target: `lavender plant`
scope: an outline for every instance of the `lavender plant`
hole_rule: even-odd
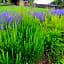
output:
[[[13,11],[7,12],[9,11],[4,11],[0,13],[0,64],[31,64],[40,57],[41,54],[45,53],[48,57],[49,62],[50,64],[55,63],[60,64],[58,63],[62,63],[61,61],[64,55],[64,27],[63,29],[64,25],[64,9],[58,9],[50,10],[46,10],[42,12],[35,12],[31,15],[28,15],[28,13],[26,14],[24,13],[24,9],[21,10],[23,11],[20,10],[21,13],[19,15],[18,11],[16,12],[11,12]]]
[[[44,44],[43,39],[42,29],[40,23],[41,22],[37,19],[32,17],[33,16],[26,15],[22,17],[22,21],[20,20],[19,20],[20,16],[18,19],[19,21],[17,22],[19,22],[17,25],[16,19],[14,19],[16,20],[12,19],[13,17],[10,19],[9,20],[7,25],[6,23],[6,29],[4,29],[3,24],[1,24],[0,37],[0,45],[1,43],[0,48],[0,53],[1,51],[0,56],[0,61],[1,59],[0,63],[3,64],[26,64],[27,63],[32,64],[32,62],[36,60],[38,57],[39,59],[39,57],[43,52],[44,45],[43,47]],[[11,27],[11,22],[14,22],[12,24],[12,30]],[[8,21],[8,16],[7,19]],[[12,21],[10,22],[11,19]]]
[[[11,11],[7,12],[9,11],[2,11],[4,12],[0,13],[0,30],[1,28],[1,24],[3,24],[5,30],[6,28],[6,24],[7,26],[9,22],[11,25],[12,28],[12,25],[15,21],[17,25],[19,22],[19,21],[23,21],[22,20],[21,16],[17,13]]]

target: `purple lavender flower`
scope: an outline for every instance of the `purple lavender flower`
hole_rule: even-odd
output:
[[[2,23],[3,25],[5,24],[3,23]]]
[[[0,20],[2,16],[2,15],[0,12]]]
[[[12,28],[12,24],[15,23],[15,20],[17,25],[21,20],[22,22],[22,19],[20,15],[20,14],[17,13],[17,15],[15,14],[16,12],[15,13],[11,11],[9,13],[6,9],[6,11],[4,11],[1,13],[0,14],[0,24],[3,24],[4,29],[6,29],[6,24],[7,26],[10,21],[11,26]],[[6,23],[3,22],[4,20],[5,22]],[[1,28],[1,27],[0,26],[0,28]]]
[[[11,20],[11,17],[8,16],[8,20]]]
[[[8,21],[8,19],[5,19],[6,24]]]
[[[45,17],[43,17],[44,22],[45,21]]]
[[[1,27],[0,25],[0,29],[1,31]]]
[[[20,18],[20,21],[22,21],[22,18]]]
[[[6,15],[6,12],[4,10],[2,14],[5,18]]]
[[[16,23],[17,24],[18,24],[17,20]]]
[[[34,16],[36,16],[36,18],[40,18],[40,17],[44,16],[43,12],[35,12],[31,15]]]
[[[15,18],[16,19],[17,19],[16,15]]]

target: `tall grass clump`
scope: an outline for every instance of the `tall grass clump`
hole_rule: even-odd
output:
[[[29,64],[33,64],[31,63],[36,60],[43,52],[44,47],[43,44],[43,39],[42,28],[40,24],[40,21],[38,19],[31,17],[33,16],[26,15],[24,16],[23,17],[21,22],[20,20],[18,24],[17,25],[15,21],[12,25],[12,28],[10,23],[8,23],[8,26],[7,24],[6,29],[4,29],[2,24],[1,23],[0,37],[0,64],[27,64],[25,63]]]
[[[64,27],[63,29],[64,25],[64,15],[48,15],[47,17],[46,15],[46,19],[44,23],[43,21],[42,28],[43,26],[44,36],[44,51],[47,56],[48,56],[49,60],[49,64],[51,64],[53,61],[53,64],[58,63],[56,64],[60,64],[63,56],[64,56]]]

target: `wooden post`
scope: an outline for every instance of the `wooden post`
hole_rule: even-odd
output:
[[[17,3],[15,4],[20,5],[20,0],[17,0]]]

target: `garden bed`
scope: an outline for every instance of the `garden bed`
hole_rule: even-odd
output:
[[[64,63],[63,59],[64,61],[64,27],[63,29],[64,25],[64,9],[46,9],[42,11],[41,10],[43,9],[39,9],[39,12],[34,9],[33,8],[33,12],[32,9],[28,8],[28,10],[25,8],[16,6],[16,9],[14,5],[14,7],[10,6],[11,7],[5,7],[3,11],[3,7],[1,8],[2,10],[0,12],[0,53],[1,51],[0,56],[0,64],[40,64],[38,63],[47,64],[62,64]],[[13,9],[13,10],[10,9],[14,8]],[[26,9],[27,11],[27,12],[25,11]],[[11,10],[8,10],[9,9]]]

